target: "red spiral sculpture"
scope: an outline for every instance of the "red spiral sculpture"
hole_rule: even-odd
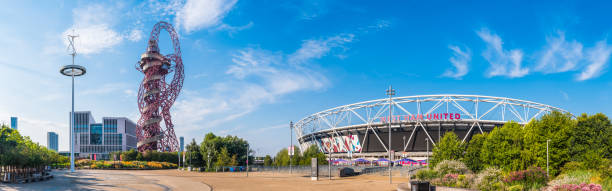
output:
[[[162,21],[155,24],[148,42],[148,46],[146,52],[141,55],[141,59],[138,63],[136,69],[144,73],[144,78],[139,88],[138,97],[138,107],[141,114],[137,124],[138,150],[142,152],[149,150],[153,150],[173,152],[178,150],[178,142],[174,131],[170,113],[170,109],[180,92],[184,78],[184,74],[180,46],[177,33],[171,24]],[[174,54],[164,55],[161,54],[158,46],[158,40],[161,29],[165,29],[170,35],[174,50]],[[175,72],[169,85],[166,80],[166,75]],[[162,128],[160,124],[163,120],[166,128]]]

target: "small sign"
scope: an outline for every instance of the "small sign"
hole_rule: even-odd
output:
[[[288,147],[288,152],[290,156],[293,156],[294,154],[294,147]]]
[[[392,157],[388,160],[393,161],[395,157],[395,151],[393,150],[389,151],[391,152],[391,156],[389,157]]]
[[[314,181],[318,180],[318,163],[317,158],[311,158],[311,180],[316,180]]]

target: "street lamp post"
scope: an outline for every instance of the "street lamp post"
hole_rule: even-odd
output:
[[[247,155],[246,160],[246,175],[248,178],[249,166],[249,146],[251,145],[247,144],[247,152],[246,157]]]
[[[388,144],[389,164],[389,183],[392,184],[392,167],[391,163],[392,159],[391,152],[391,126],[392,122],[391,121],[393,117],[392,116],[392,96],[395,95],[395,90],[391,88],[393,87],[391,86],[388,87],[390,88],[386,91],[386,95],[390,96],[389,97],[389,109],[388,128],[388,138],[389,142]]]
[[[549,145],[550,139],[548,139],[546,143],[547,143],[546,146],[547,162],[547,170],[546,168],[547,175],[547,179],[549,176]]]
[[[427,146],[427,151],[426,149],[427,154],[426,159],[427,164],[429,167],[429,139],[427,138],[425,138]]]
[[[290,149],[288,153],[290,158],[290,174],[292,174],[292,159],[293,153],[292,151],[294,150],[293,146],[292,135],[293,123],[291,120],[290,125]]]
[[[75,169],[74,160],[74,149],[73,132],[75,115],[74,112],[74,76],[80,76],[85,75],[86,71],[85,67],[78,65],[74,64],[74,59],[76,55],[76,51],[74,47],[74,38],[79,37],[75,35],[68,35],[69,46],[72,50],[71,54],[72,58],[72,65],[66,65],[60,68],[60,73],[66,76],[70,76],[72,79],[72,109],[70,119],[70,172],[73,173]]]
[[[405,149],[406,148],[406,144],[405,139],[407,137],[403,136],[403,144],[404,142],[403,152],[405,152],[404,148]]]

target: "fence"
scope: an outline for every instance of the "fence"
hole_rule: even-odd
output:
[[[311,166],[291,166],[293,167],[285,166],[256,166],[249,166],[249,176],[270,176],[277,177],[296,176],[311,177]],[[332,177],[338,176],[340,169],[347,167],[352,169],[357,173],[361,175],[373,175],[388,176],[389,167],[371,166],[332,165],[331,168],[327,165],[319,165],[319,177],[327,177],[331,174]],[[223,167],[211,168],[208,172],[227,173],[224,175],[237,176],[246,176],[245,167],[241,166],[237,167]],[[392,166],[392,172],[393,176],[407,177],[411,175],[419,169],[424,168],[423,166]],[[207,171],[203,168],[193,168],[192,171],[198,171],[200,172]]]

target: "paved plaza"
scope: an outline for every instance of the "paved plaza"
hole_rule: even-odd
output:
[[[164,190],[285,190],[396,190],[398,183],[409,182],[406,177],[394,177],[394,184],[389,184],[388,177],[377,175],[365,175],[353,177],[340,178],[334,177],[331,181],[326,177],[321,177],[319,181],[312,181],[308,176],[277,173],[250,173],[248,178],[244,173],[207,173],[189,172],[174,170],[78,170],[73,174],[63,171],[53,171],[54,178],[47,181],[22,184],[0,184],[0,190],[43,190],[47,191],[72,190],[149,190],[153,191]]]

